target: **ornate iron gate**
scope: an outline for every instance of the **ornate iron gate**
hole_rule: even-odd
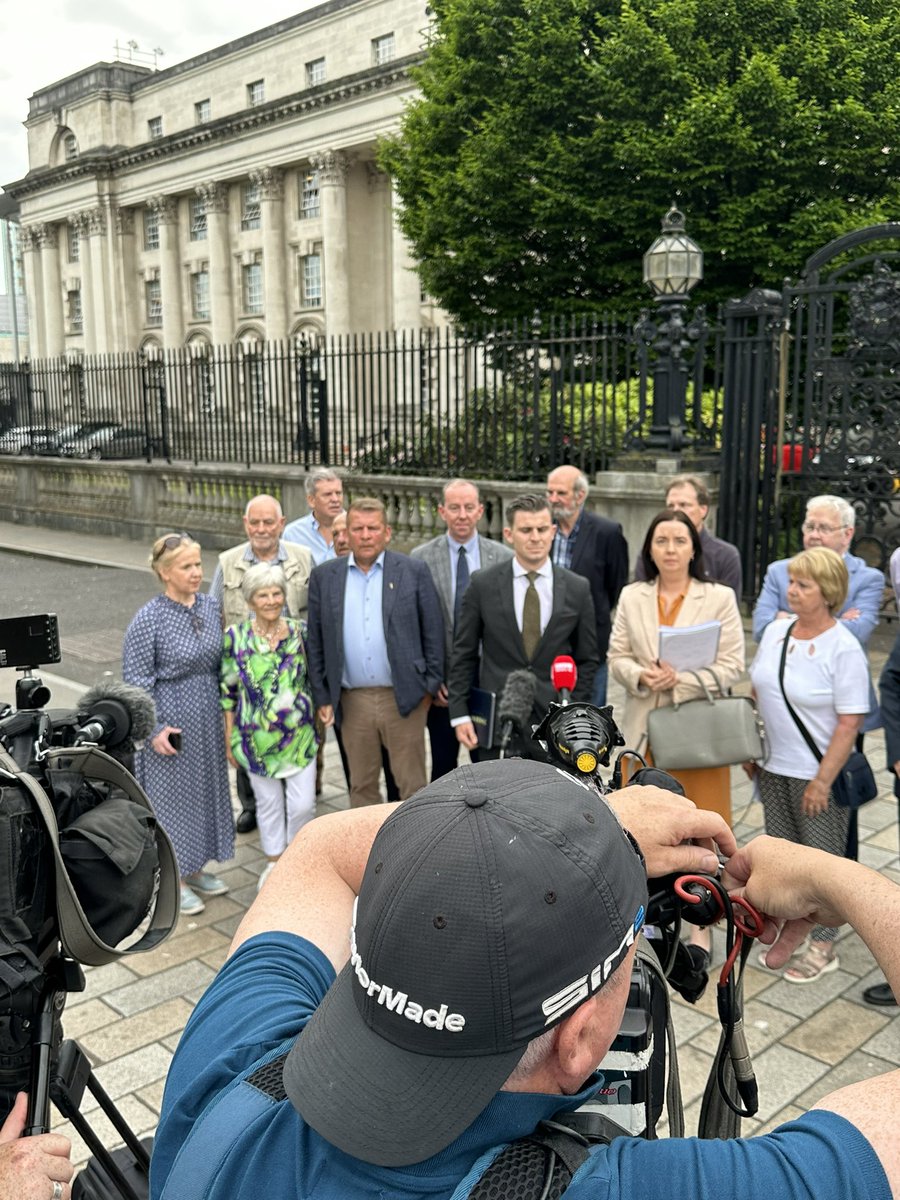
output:
[[[757,292],[730,306],[727,314],[722,478],[719,532],[741,548],[748,594],[756,595],[767,563],[795,552],[802,544],[801,528],[807,499],[820,493],[838,494],[852,503],[858,515],[854,551],[882,569],[900,535],[900,223],[883,223],[839,237],[809,258],[797,284],[787,284],[783,293]]]

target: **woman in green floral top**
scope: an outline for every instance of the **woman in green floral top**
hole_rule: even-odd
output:
[[[303,630],[299,622],[284,617],[285,579],[280,565],[261,562],[245,572],[241,591],[254,617],[225,630],[221,675],[221,702],[225,717],[227,756],[232,765],[246,768],[255,798],[261,845],[269,863],[260,878],[259,887],[296,832],[315,815],[315,782],[318,741],[308,680]]]

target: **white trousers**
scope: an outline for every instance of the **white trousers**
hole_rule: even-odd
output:
[[[283,779],[277,779],[251,774],[249,779],[256,802],[256,815],[262,851],[268,857],[275,857],[281,854],[301,827],[315,816],[315,805],[316,762],[314,758],[302,771]]]

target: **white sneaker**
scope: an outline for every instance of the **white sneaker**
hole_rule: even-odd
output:
[[[257,892],[261,891],[267,879],[275,865],[275,861],[269,861],[260,875],[257,885]]]

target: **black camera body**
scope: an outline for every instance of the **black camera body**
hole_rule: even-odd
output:
[[[0,710],[0,859],[8,868],[0,877],[0,1119],[10,1109],[18,1090],[29,1091],[28,1134],[46,1131],[62,1036],[61,1016],[67,993],[85,987],[81,964],[96,965],[159,945],[177,921],[178,871],[170,841],[157,823],[150,803],[120,758],[132,745],[131,736],[145,737],[155,722],[154,703],[141,690],[114,683],[87,693],[77,710],[45,710],[50,694],[34,671],[44,661],[60,661],[56,616],[43,614],[0,622],[0,660],[24,672],[16,687],[17,708]],[[146,921],[142,936],[132,937]]]

